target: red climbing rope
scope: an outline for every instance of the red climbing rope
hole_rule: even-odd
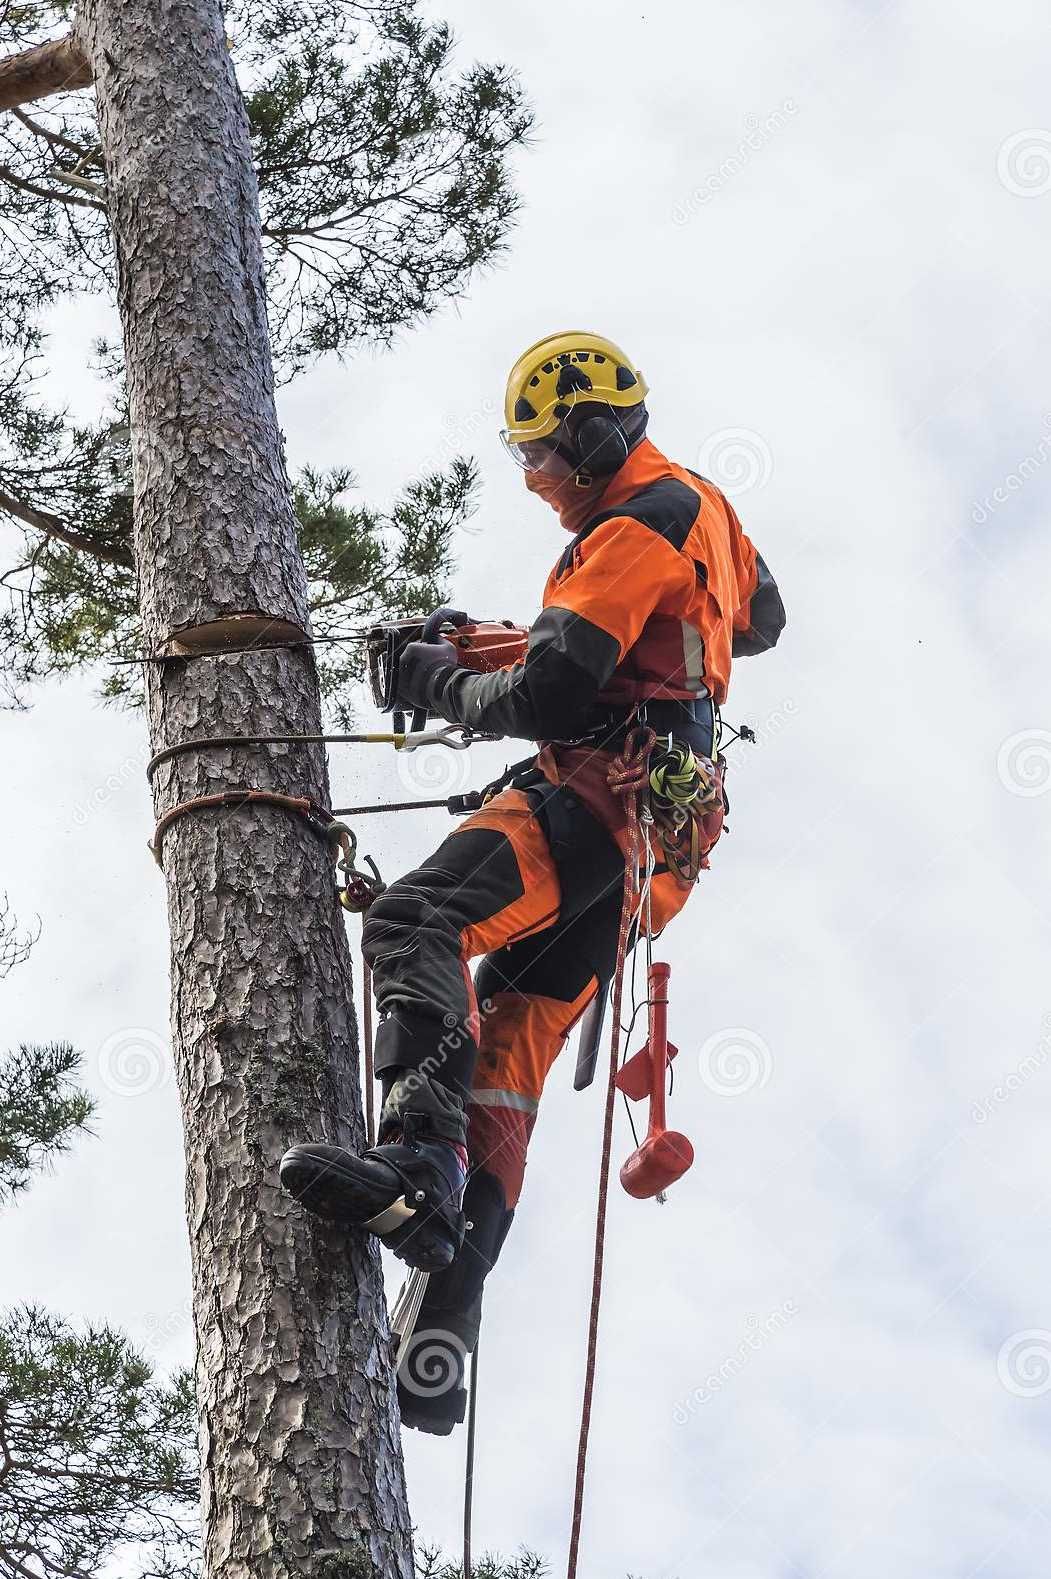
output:
[[[248,805],[271,805],[301,815],[323,838],[327,838],[327,826],[331,821],[331,813],[308,797],[296,797],[256,788],[231,789],[192,798],[173,807],[161,817],[157,824],[149,847],[158,865],[162,865],[162,846],[165,833],[177,821],[190,812],[238,808]]]
[[[576,1579],[596,1368],[613,1129],[620,1051],[623,975],[636,899],[639,889],[640,835],[637,802],[647,783],[649,756],[656,739],[653,730],[637,727],[628,737],[621,753],[612,761],[607,780],[612,793],[623,798],[627,836],[624,889],[613,990],[610,1060],[604,1117],[595,1236],[592,1289],[588,1331],[587,1352],[578,1449],[567,1579]]]

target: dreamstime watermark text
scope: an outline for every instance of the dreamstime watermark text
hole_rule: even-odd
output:
[[[1051,458],[1051,412],[1042,418],[1047,432],[1040,438],[1031,451],[1016,464],[986,496],[973,501],[971,517],[975,525],[985,525],[998,510],[1010,502],[1047,463]]]
[[[675,1407],[673,1418],[677,1424],[686,1424],[698,1409],[713,1401],[731,1382],[735,1380],[772,1338],[783,1332],[800,1312],[795,1300],[787,1299],[762,1318],[752,1315],[747,1319],[745,1335],[732,1353],[726,1356],[715,1370],[709,1373],[700,1384]]]
[[[1051,1056],[1051,1015],[1045,1015],[1042,1022],[1043,1031],[1036,1050],[1021,1060],[1017,1066],[1003,1077],[986,1096],[972,1105],[971,1116],[974,1123],[980,1125],[987,1123],[1013,1096],[1046,1067]]]
[[[453,1013],[443,1015],[443,1034],[432,1053],[423,1058],[417,1066],[406,1073],[399,1084],[407,1091],[418,1091],[433,1077],[439,1074],[451,1058],[467,1044],[476,1044],[479,1038],[481,1022],[495,1011],[495,1003],[490,999],[486,998],[479,1001],[477,1023],[469,1024]]]
[[[98,784],[94,786],[86,796],[72,807],[70,815],[74,828],[83,828],[95,813],[103,808],[133,780],[139,781],[149,759],[149,747],[143,747],[139,752],[124,759],[117,768]]]

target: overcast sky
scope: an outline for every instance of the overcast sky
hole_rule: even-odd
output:
[[[475,613],[530,621],[563,536],[502,455],[496,438],[505,370],[523,346],[553,328],[590,326],[624,343],[647,374],[655,442],[724,484],[782,587],[790,625],[776,653],[739,663],[726,716],[755,726],[761,744],[733,750],[731,834],[661,950],[673,963],[671,1033],[682,1050],[672,1110],[699,1157],[664,1209],[614,1193],[582,1575],[592,1579],[826,1579],[1044,1579],[1051,1540],[1051,1188],[1047,1136],[1051,1117],[1049,588],[1051,129],[1047,0],[713,6],[565,4],[552,11],[460,0],[440,7],[461,35],[461,58],[502,58],[520,67],[540,116],[536,145],[518,161],[525,207],[508,255],[460,303],[386,353],[314,370],[281,396],[291,465],[353,463],[369,499],[386,500],[419,462],[473,451],[485,482],[480,513],[462,537],[456,599]],[[30,714],[2,717],[2,885],[23,917],[43,917],[39,947],[3,988],[4,1040],[68,1038],[84,1049],[99,1131],[0,1221],[2,1294],[125,1325],[162,1367],[191,1358],[180,1131],[167,1057],[167,943],[161,878],[144,848],[151,828],[141,719],[101,709],[87,681],[42,690]],[[552,1075],[518,1221],[487,1303],[476,1507],[479,1542],[507,1549],[522,1540],[564,1565],[584,1349],[601,1093],[574,1096],[568,1058]],[[463,1443],[408,1436],[413,1514],[425,1535],[456,1547]],[[418,862],[447,832],[439,813],[372,820],[362,841],[388,877]],[[424,790],[419,774],[380,754],[332,758],[336,801]],[[55,315],[67,349],[60,385],[78,410],[94,399],[79,371],[96,306]],[[474,757],[475,783],[505,753]]]

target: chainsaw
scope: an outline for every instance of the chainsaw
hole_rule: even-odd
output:
[[[381,711],[401,714],[398,701],[400,658],[406,646],[415,641],[435,642],[446,640],[454,647],[458,666],[477,672],[489,673],[509,667],[525,659],[528,631],[510,621],[474,621],[461,611],[442,606],[425,618],[407,619],[374,625],[365,636],[369,678],[374,701]],[[425,727],[429,715],[426,709],[417,709],[413,714],[412,726],[414,730]]]

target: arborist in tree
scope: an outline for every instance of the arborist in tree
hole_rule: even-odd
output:
[[[546,1077],[571,1029],[609,983],[616,956],[625,849],[624,809],[609,785],[610,767],[634,725],[645,724],[680,768],[692,764],[710,792],[672,831],[662,830],[651,894],[652,928],[658,931],[683,907],[721,829],[724,804],[718,732],[733,656],[763,652],[777,642],[786,618],[775,582],[718,487],[665,457],[647,437],[646,380],[619,347],[595,334],[570,332],[542,339],[516,361],[507,384],[505,447],[523,471],[527,488],[551,505],[572,538],[551,573],[522,660],[491,674],[461,668],[451,642],[413,642],[400,656],[399,700],[477,732],[536,741],[540,755],[516,768],[423,865],[389,887],[371,906],[363,933],[379,1010],[375,1060],[384,1095],[377,1145],[360,1155],[325,1144],[297,1144],[282,1159],[282,1182],[310,1211],[373,1232],[408,1265],[432,1272],[417,1332],[447,1350],[453,1381],[444,1391],[399,1377],[403,1423],[444,1435],[464,1416],[463,1357],[477,1342],[483,1280],[497,1259],[521,1193],[528,1146]],[[472,983],[468,961],[485,956]]]

